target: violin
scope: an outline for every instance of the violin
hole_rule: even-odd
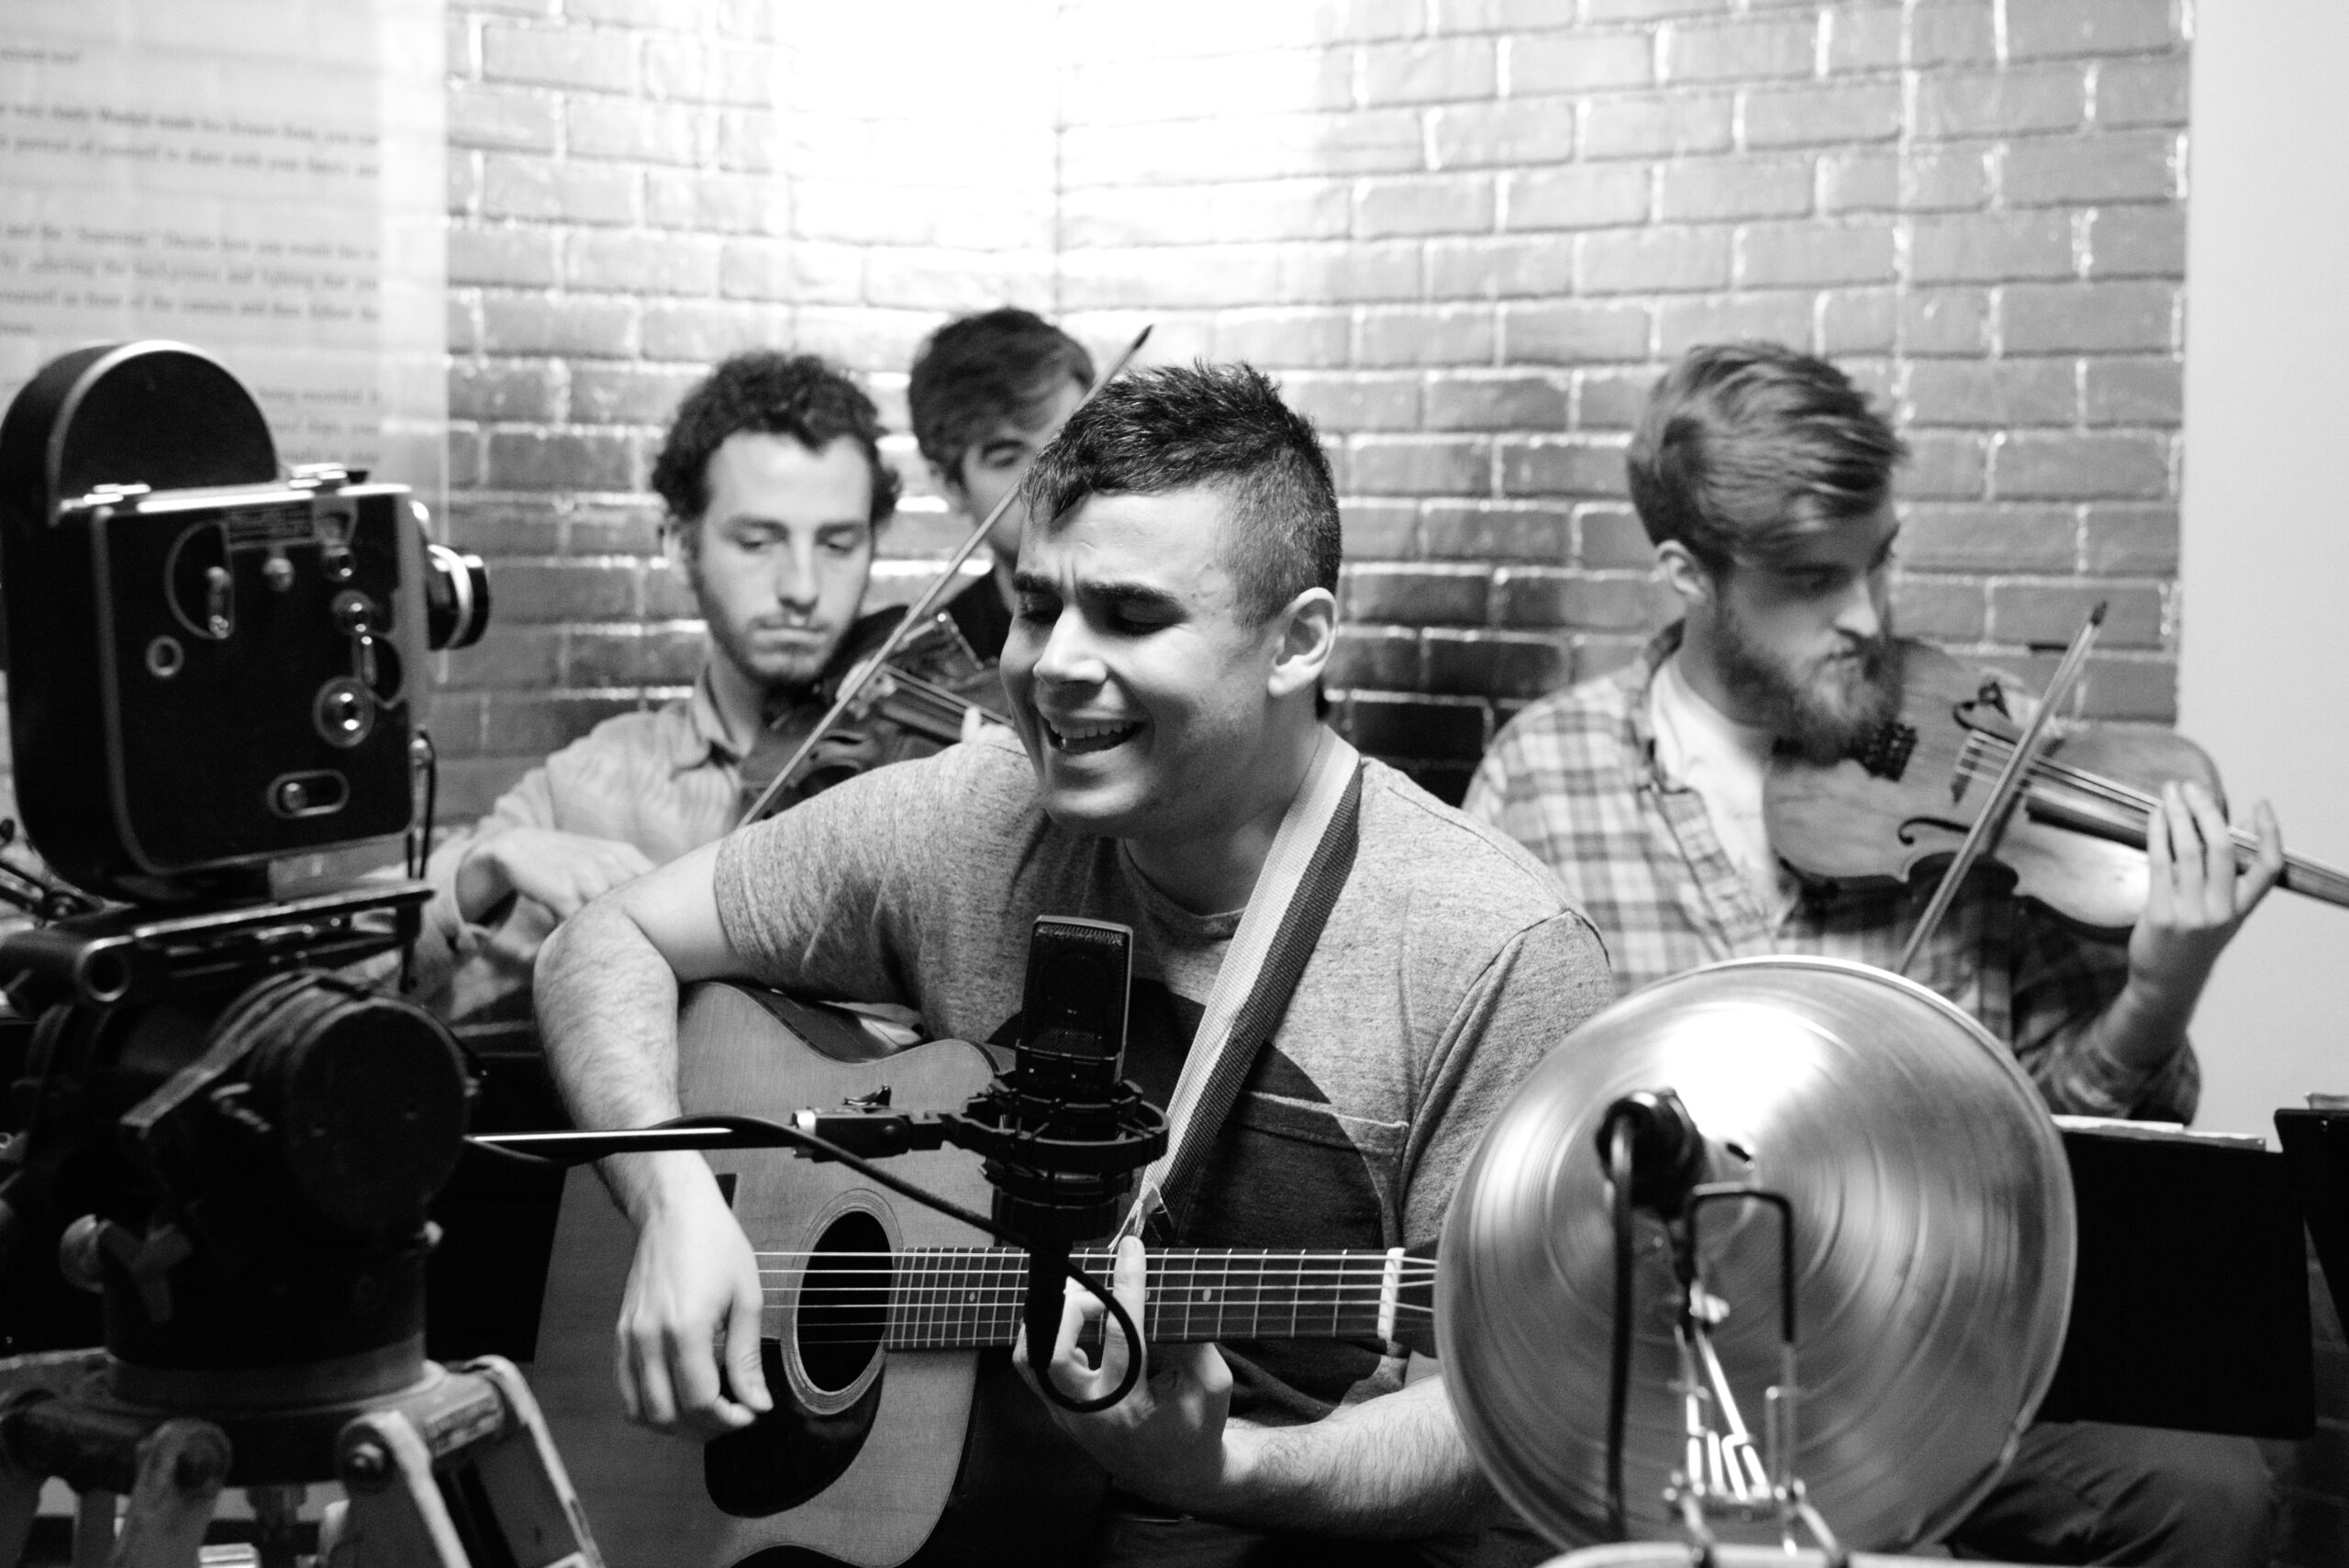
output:
[[[817,682],[813,695],[830,709],[842,690],[853,690],[847,706],[822,716],[830,721],[812,748],[806,745],[818,720],[803,702],[765,726],[740,769],[742,787],[756,796],[774,788],[779,772],[805,749],[780,792],[795,800],[807,797],[873,767],[932,753],[961,740],[968,713],[1007,726],[996,666],[971,648],[949,612],[941,607],[918,627],[900,632],[906,606],[889,606],[861,616],[851,627]],[[981,577],[963,592],[994,592],[992,581]],[[865,668],[880,653],[880,668]]]
[[[1765,782],[1765,812],[1772,847],[1798,873],[1845,885],[1905,886],[1947,864],[1975,823],[2022,732],[2000,684],[1927,644],[1904,642],[1900,710],[1853,754],[1826,766],[1784,752],[1774,758]],[[2147,830],[2165,783],[2199,783],[2224,806],[2218,770],[2199,745],[2172,732],[2081,723],[2063,727],[2032,762],[2004,824],[1996,824],[1985,853],[2013,875],[2015,895],[2034,901],[2091,938],[2124,940],[2143,908],[2148,892]],[[2288,853],[2280,886],[2349,907],[2349,873]],[[2238,865],[2249,866],[2259,848],[2252,833],[2233,829]]]

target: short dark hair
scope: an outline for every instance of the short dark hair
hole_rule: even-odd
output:
[[[1102,387],[1039,456],[1023,484],[1031,517],[1053,523],[1096,494],[1157,494],[1197,486],[1215,487],[1228,501],[1219,555],[1238,584],[1241,613],[1252,624],[1262,625],[1308,587],[1337,590],[1341,553],[1340,517],[1330,470],[1311,422],[1282,403],[1274,383],[1251,365],[1166,366],[1130,373]]]
[[[1737,562],[1779,559],[1798,539],[1879,510],[1889,494],[1893,468],[1907,456],[1908,447],[1842,371],[1823,360],[1768,342],[1695,347],[1669,370],[1653,390],[1626,455],[1631,501],[1653,543],[1678,540],[1707,568],[1719,572]]]
[[[818,356],[763,350],[734,355],[722,362],[682,399],[652,471],[651,484],[677,523],[696,524],[709,505],[707,467],[726,439],[740,432],[785,435],[816,451],[844,437],[853,440],[864,457],[871,475],[870,521],[877,527],[894,513],[900,489],[898,477],[879,454],[881,422],[873,400],[844,373]]]
[[[1081,390],[1090,387],[1096,373],[1091,356],[1074,338],[1027,309],[1007,306],[955,319],[935,330],[917,351],[907,387],[910,418],[919,450],[942,473],[953,479],[965,452],[989,430],[1008,419],[1026,425],[1037,423],[1042,403],[1063,384],[1072,382]]]

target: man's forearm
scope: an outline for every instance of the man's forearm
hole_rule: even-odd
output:
[[[676,1041],[677,984],[671,967],[616,899],[593,905],[559,929],[541,949],[536,964],[535,1004],[551,1073],[575,1125],[589,1130],[645,1127],[679,1115]],[[608,1158],[599,1163],[604,1178],[622,1207],[639,1225],[676,1182],[708,1181],[708,1165],[696,1153],[674,1152]]]
[[[1226,1432],[1229,1489],[1211,1512],[1223,1522],[1279,1531],[1369,1538],[1405,1539],[1474,1529],[1491,1522],[1501,1506],[1466,1448],[1440,1378],[1430,1376],[1398,1392],[1343,1408],[1311,1425],[1276,1428],[1235,1424]]]

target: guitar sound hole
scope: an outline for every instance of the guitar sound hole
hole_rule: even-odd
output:
[[[795,1329],[800,1362],[812,1385],[827,1395],[851,1386],[877,1353],[885,1334],[893,1274],[887,1237],[878,1219],[869,1213],[852,1211],[838,1218],[818,1240],[806,1273]]]

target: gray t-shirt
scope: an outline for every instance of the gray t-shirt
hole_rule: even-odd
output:
[[[1460,1170],[1485,1126],[1536,1061],[1614,993],[1600,940],[1535,860],[1501,834],[1442,805],[1391,768],[1365,764],[1357,860],[1272,1042],[1263,1051],[1218,1141],[1179,1241],[1199,1247],[1320,1249],[1432,1245]],[[1137,932],[1126,1072],[1155,1103],[1166,1103],[1239,916],[1185,912],[1146,882],[1118,841],[1078,835],[1054,825],[1037,804],[1030,762],[1007,735],[955,747],[934,758],[870,773],[725,840],[717,863],[716,895],[726,935],[761,981],[815,995],[911,1005],[939,1036],[1007,1042],[1016,1037],[1030,925],[1041,914],[1125,922]],[[1389,1387],[1398,1369],[1368,1342],[1226,1345],[1235,1375],[1234,1413],[1274,1421],[1314,1420],[1346,1396]]]

